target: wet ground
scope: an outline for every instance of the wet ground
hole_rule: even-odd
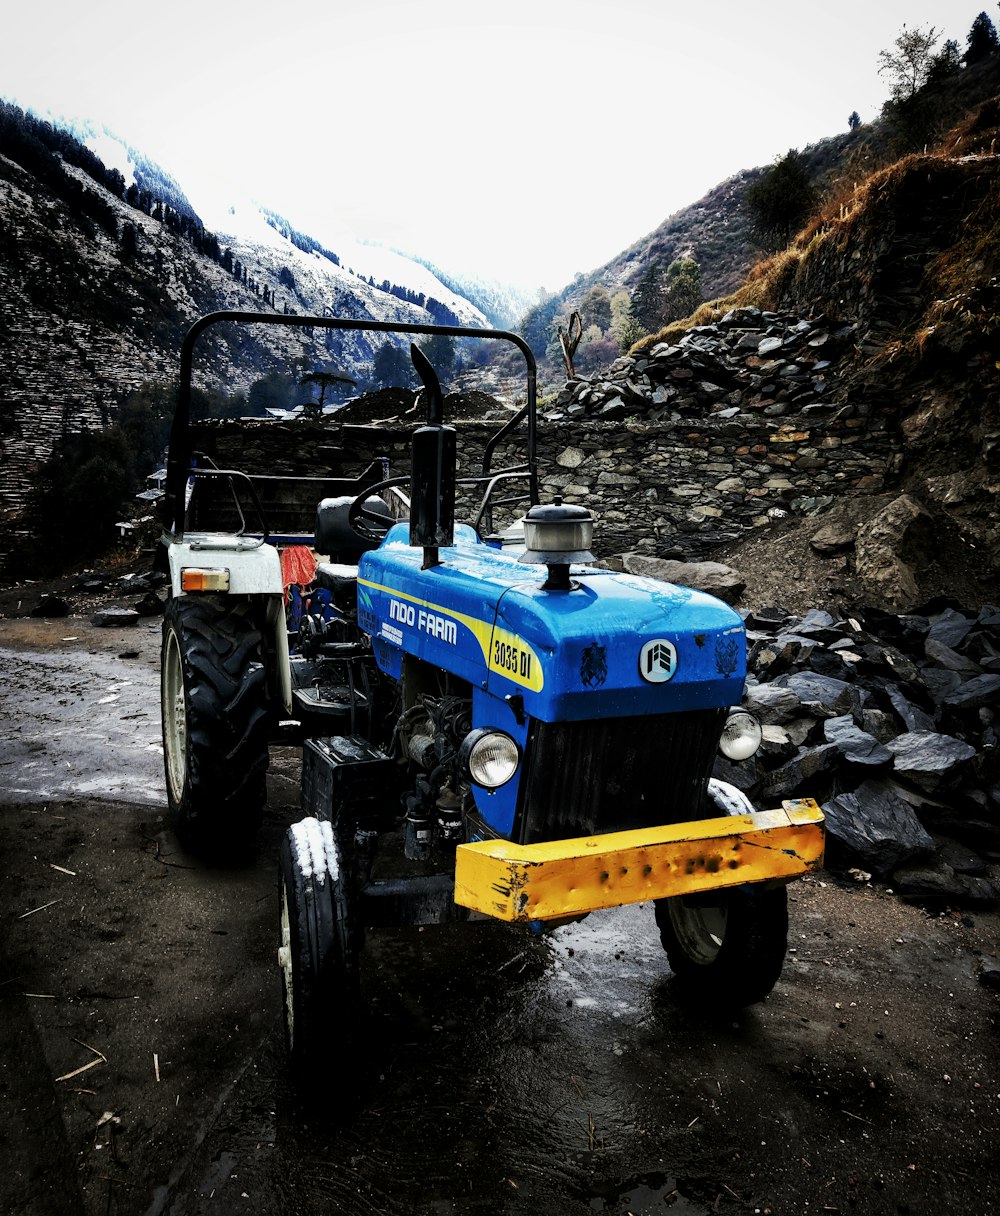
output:
[[[1000,918],[904,906],[882,888],[843,886],[827,875],[791,887],[791,950],[782,980],[768,1001],[736,1019],[708,1020],[679,1007],[647,905],[602,914],[538,940],[494,922],[371,934],[363,962],[370,1016],[357,1091],[331,1077],[318,1102],[304,1104],[289,1082],[284,1062],[276,965],[276,851],[284,826],[296,817],[298,756],[277,749],[269,778],[270,808],[254,866],[212,871],[181,852],[163,821],[156,687],[157,628],[97,631],[74,617],[58,622],[0,620],[0,849],[5,879],[0,897],[0,1100],[0,1211],[15,1213],[344,1213],[608,1213],[936,1213],[1000,1213],[994,1151],[1000,1135],[1000,1004],[978,978],[981,962],[996,956]]]

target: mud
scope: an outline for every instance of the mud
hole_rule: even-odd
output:
[[[164,821],[157,748],[156,629],[101,631],[70,621],[1,621],[0,855],[4,868],[0,915],[4,971],[0,981],[0,1210],[13,1213],[346,1213],[684,1213],[1000,1213],[1000,1184],[993,1166],[1000,1128],[999,999],[978,981],[981,962],[996,958],[1000,917],[927,911],[902,904],[882,887],[843,885],[827,874],[792,886],[790,952],[782,979],[768,1001],[735,1019],[707,1020],[678,1004],[648,905],[620,909],[536,938],[495,922],[370,933],[362,974],[370,1012],[357,1091],[333,1077],[317,1102],[307,1103],[292,1089],[284,1062],[276,965],[276,851],[285,825],[297,816],[298,754],[276,748],[269,779],[270,806],[253,866],[210,870],[181,852]]]

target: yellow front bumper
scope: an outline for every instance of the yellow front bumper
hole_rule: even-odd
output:
[[[501,840],[474,842],[456,848],[455,903],[506,921],[558,919],[613,906],[706,891],[751,882],[793,878],[822,866],[824,834],[822,811],[812,799],[783,801],[781,809],[524,846]]]

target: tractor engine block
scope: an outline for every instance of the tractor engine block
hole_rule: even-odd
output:
[[[405,854],[412,860],[428,860],[436,844],[455,846],[463,837],[462,809],[468,783],[459,763],[459,751],[463,740],[472,729],[472,699],[451,695],[436,697],[424,695],[399,719],[398,742],[401,756],[417,769],[414,786],[404,797]]]

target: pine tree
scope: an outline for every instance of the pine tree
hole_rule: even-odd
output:
[[[667,323],[685,318],[691,315],[703,301],[703,291],[700,267],[693,258],[683,257],[672,262],[667,270],[663,321]]]
[[[376,353],[373,360],[373,382],[377,388],[399,387],[409,387],[413,380],[413,370],[408,356],[404,350],[387,339]]]
[[[794,232],[798,229],[816,205],[817,197],[815,189],[800,154],[793,149],[767,170],[746,191],[745,202],[750,212],[752,225],[751,237],[760,247],[773,252],[785,248]]]
[[[935,85],[956,75],[961,69],[961,56],[958,43],[953,39],[949,39],[944,43],[940,52],[934,56],[929,69],[927,79],[927,85]]]
[[[456,352],[454,339],[446,335],[435,334],[427,337],[420,344],[421,351],[428,359],[438,374],[439,379],[447,377],[451,373],[454,366]]]
[[[988,57],[996,52],[1000,46],[1000,40],[993,22],[984,10],[975,18],[967,38],[967,47],[964,57],[965,63],[970,66]]]
[[[618,344],[620,353],[626,353],[632,345],[646,335],[647,331],[633,312],[631,300],[627,291],[622,290],[614,295],[611,300],[612,317],[611,332]]]

